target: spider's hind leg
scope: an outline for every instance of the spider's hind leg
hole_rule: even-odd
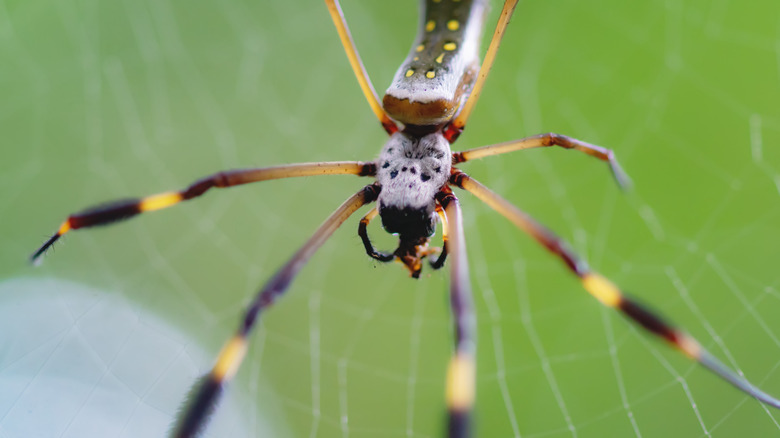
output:
[[[628,296],[607,278],[592,270],[559,238],[548,229],[537,222],[527,214],[464,173],[458,172],[451,176],[451,183],[470,192],[508,219],[563,261],[572,273],[579,277],[584,289],[602,304],[619,311],[648,332],[664,340],[688,357],[706,368],[741,391],[772,407],[780,409],[780,400],[770,395],[758,388],[746,379],[729,368],[709,352],[693,337],[664,319],[660,315]]]
[[[622,189],[629,190],[632,185],[631,180],[619,164],[614,152],[610,149],[595,145],[564,135],[553,133],[546,133],[511,141],[479,147],[464,151],[453,153],[453,163],[456,164],[477,159],[523,150],[545,147],[551,147],[555,146],[578,151],[608,163],[613,177]]]

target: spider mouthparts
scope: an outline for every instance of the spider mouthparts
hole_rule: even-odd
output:
[[[410,272],[410,276],[415,279],[419,278],[422,270],[422,260],[429,254],[428,245],[429,239],[425,237],[408,238],[402,235],[400,236],[399,245],[394,254],[399,261],[403,263]]]

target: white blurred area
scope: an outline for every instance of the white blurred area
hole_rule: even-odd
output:
[[[0,282],[0,438],[60,437],[153,437],[166,435],[189,388],[211,360],[194,340],[159,317],[126,300],[119,294],[95,290],[76,283],[53,279],[20,278]],[[252,409],[242,409],[241,400],[246,400],[246,393],[235,384],[227,390],[205,436],[220,437],[230,436],[237,437],[259,434],[271,436],[263,419],[245,417]]]

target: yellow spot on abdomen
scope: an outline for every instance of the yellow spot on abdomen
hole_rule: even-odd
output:
[[[451,31],[455,31],[459,29],[459,22],[456,20],[451,20],[447,22],[447,28]]]
[[[414,74],[414,70],[412,69],[406,70],[405,77],[410,77]]]
[[[454,51],[457,47],[456,43],[452,42],[447,42],[449,43],[445,43],[443,47],[445,51]]]
[[[433,79],[435,76],[435,72],[432,70],[430,70],[426,72],[426,78],[431,79]]]
[[[182,196],[177,192],[169,192],[142,199],[139,205],[139,210],[143,212],[152,211],[164,208],[180,202],[182,200]]]
[[[444,55],[442,52],[435,60],[436,62],[440,64],[443,62]]]
[[[425,46],[422,44],[421,44],[416,47],[416,52],[420,52],[424,50]]]
[[[426,30],[426,31],[430,32],[434,30],[436,25],[435,21],[431,20],[429,20],[426,24],[425,28]]]

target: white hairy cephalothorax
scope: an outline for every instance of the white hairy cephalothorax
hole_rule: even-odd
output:
[[[383,189],[378,198],[379,212],[383,221],[383,225],[388,232],[402,234],[413,229],[415,224],[424,219],[431,220],[430,229],[423,227],[422,233],[432,233],[435,222],[435,196],[446,183],[450,175],[451,165],[451,153],[449,144],[440,133],[433,133],[419,137],[402,132],[395,132],[385,145],[377,161],[377,180]]]

